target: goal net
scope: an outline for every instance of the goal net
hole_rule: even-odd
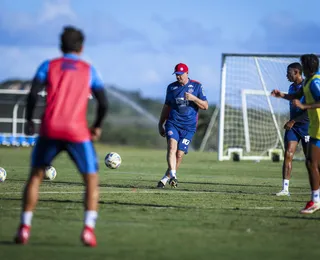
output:
[[[287,67],[290,63],[299,62],[299,55],[253,55],[231,54],[223,54],[222,59],[220,107],[219,114],[218,158],[220,161],[231,159],[236,152],[241,159],[254,160],[272,159],[273,154],[278,154],[282,160],[284,145],[283,139],[284,133],[283,125],[289,118],[289,103],[287,100],[275,98],[269,95],[272,89],[278,89],[283,92],[287,92],[290,84],[286,77]],[[215,135],[211,131],[210,136]],[[207,130],[212,131],[213,127]]]

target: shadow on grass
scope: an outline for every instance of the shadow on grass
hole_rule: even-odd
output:
[[[317,213],[311,217],[310,215],[303,215],[299,213],[301,215],[297,216],[276,216],[279,218],[289,219],[300,220],[320,220],[320,216],[317,217],[315,216]],[[297,211],[298,213],[298,210]]]
[[[112,205],[131,206],[145,207],[164,208],[180,208],[191,209],[196,208],[198,207],[188,206],[166,205],[162,205],[150,203],[132,203],[128,202],[110,201],[107,202],[103,201],[99,201],[100,206],[101,205]],[[39,199],[39,202],[44,202],[59,203],[66,204],[64,203],[71,204],[83,204],[83,200],[77,200],[63,199],[59,200],[53,199]],[[7,201],[21,201],[21,199],[17,198],[3,198],[0,200]]]
[[[11,240],[13,241],[6,240],[2,240],[4,241],[0,241],[0,245],[6,245],[6,246],[10,245],[8,246],[12,245],[12,246],[17,244],[13,242],[15,241]]]

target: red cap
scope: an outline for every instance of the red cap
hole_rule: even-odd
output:
[[[181,75],[187,72],[188,72],[188,66],[186,64],[180,63],[176,65],[174,71],[173,75],[174,74],[176,74]]]

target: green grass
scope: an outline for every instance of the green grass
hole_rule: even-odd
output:
[[[60,155],[53,164],[59,173],[53,182],[45,181],[42,185],[38,208],[34,215],[31,240],[27,246],[16,246],[12,242],[19,220],[21,200],[21,191],[28,174],[30,149],[8,148],[0,148],[0,166],[6,169],[8,175],[6,181],[0,184],[0,260],[16,259],[78,259],[229,259],[303,259],[320,256],[319,239],[319,226],[320,212],[309,216],[300,215],[299,211],[310,197],[307,175],[303,162],[293,162],[293,177],[291,183],[291,198],[279,198],[272,195],[281,189],[281,163],[263,162],[216,162],[216,154],[191,152],[186,157],[178,173],[179,185],[177,189],[167,187],[163,190],[155,189],[156,184],[163,175],[166,167],[165,151],[136,149],[128,147],[110,147],[101,145],[97,147],[100,158],[100,173],[101,185],[100,208],[96,231],[98,242],[98,248],[85,248],[81,245],[79,237],[83,223],[82,197],[83,185],[75,167],[65,154]],[[109,170],[104,166],[103,157],[108,151],[116,151],[122,156],[123,162],[118,170]]]

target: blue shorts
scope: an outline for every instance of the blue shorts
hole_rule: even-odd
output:
[[[296,128],[292,127],[290,130],[286,130],[285,132],[284,139],[285,144],[287,147],[288,142],[293,141],[299,142],[301,139],[301,141],[303,148],[306,148],[308,146],[310,137],[308,134],[307,129],[301,128]]]
[[[54,158],[62,151],[67,151],[72,160],[74,161],[79,171],[84,174],[89,172],[89,174],[98,172],[98,160],[92,141],[80,142],[69,142],[60,140],[56,140],[43,137],[39,137],[34,147],[32,152],[31,165],[34,168],[50,166]]]
[[[190,131],[184,130],[172,125],[173,124],[166,124],[165,128],[166,132],[166,136],[168,140],[171,138],[175,139],[178,143],[178,150],[179,150],[183,151],[186,155],[188,152],[188,148],[190,144],[195,133],[195,131]]]
[[[320,140],[315,138],[310,137],[312,138],[310,138],[310,143],[320,148]]]

